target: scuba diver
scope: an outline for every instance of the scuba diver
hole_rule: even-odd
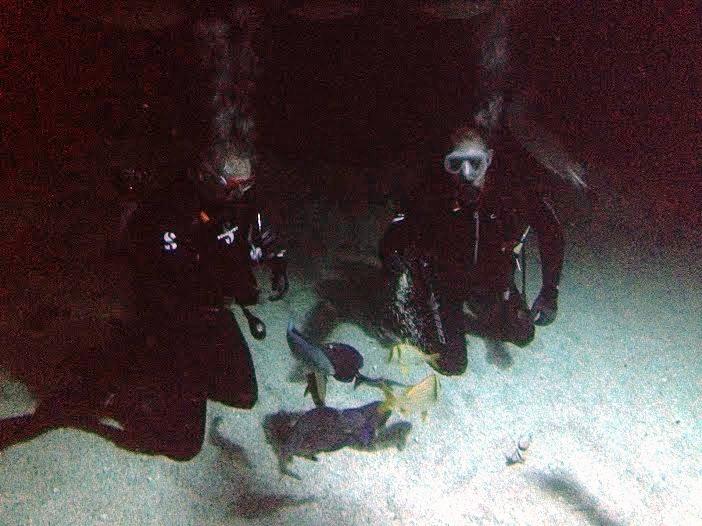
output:
[[[39,403],[34,413],[0,420],[0,450],[60,427],[73,427],[96,433],[131,451],[161,455],[180,461],[191,459],[201,450],[205,432],[207,398],[238,408],[251,408],[257,401],[257,382],[249,347],[229,307],[232,300],[242,306],[254,338],[265,338],[265,325],[246,308],[256,303],[260,293],[252,267],[266,262],[272,269],[273,300],[281,299],[287,290],[285,251],[256,202],[250,180],[225,175],[215,178],[184,179],[150,194],[131,217],[128,235],[128,254],[134,301],[133,313],[124,321],[114,321],[110,342],[89,352],[82,351],[69,357],[68,376]]]
[[[507,133],[497,141],[500,150],[496,156],[479,132],[472,128],[461,128],[452,135],[449,152],[443,159],[444,176],[429,176],[420,191],[410,196],[404,212],[393,219],[380,243],[380,256],[393,296],[386,325],[427,352],[440,354],[437,370],[446,375],[463,374],[467,364],[465,332],[521,346],[529,345],[534,335],[534,325],[548,325],[554,321],[557,313],[558,287],[563,263],[564,245],[563,231],[553,209],[544,197],[543,167]],[[524,294],[515,284],[515,270],[523,265],[522,247],[531,228],[536,232],[541,257],[542,287],[531,308],[527,306]]]
[[[262,207],[253,183],[256,158],[255,100],[259,63],[254,37],[259,27],[259,8],[253,3],[233,10],[219,5],[196,7],[184,23],[184,31],[132,33],[129,27],[111,29],[110,35],[138,45],[119,47],[114,70],[123,70],[111,87],[102,118],[108,172],[121,176],[124,195],[115,236],[108,245],[108,256],[123,255],[131,276],[133,306],[123,320],[115,320],[109,341],[93,349],[73,351],[61,368],[68,376],[53,383],[33,413],[0,420],[0,450],[59,427],[74,427],[96,433],[127,449],[182,460],[193,458],[203,446],[207,398],[238,408],[252,408],[258,395],[254,366],[248,345],[229,307],[232,301],[240,305],[255,339],[265,337],[265,325],[247,308],[257,302],[260,292],[252,267],[266,262],[273,274],[273,300],[282,298],[287,290],[286,257]],[[132,48],[145,50],[143,63],[129,52]],[[139,186],[148,187],[149,192],[133,191]]]

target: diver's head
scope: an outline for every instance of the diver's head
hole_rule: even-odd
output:
[[[209,204],[218,205],[225,205],[241,199],[254,185],[254,179],[251,158],[234,153],[223,156],[223,160],[207,159],[195,170],[197,183],[201,197]]]
[[[449,173],[458,177],[461,183],[468,184],[477,189],[482,189],[485,182],[485,176],[493,157],[493,150],[489,149],[485,140],[475,129],[466,127],[457,129],[451,136],[451,149],[444,159],[444,169]]]

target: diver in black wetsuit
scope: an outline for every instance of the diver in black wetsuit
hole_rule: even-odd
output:
[[[150,63],[157,75],[140,74],[140,62],[125,50],[124,70],[129,77],[118,83],[105,106],[107,165],[129,178],[150,175],[160,186],[143,199],[127,198],[120,212],[120,227],[107,255],[127,254],[133,281],[135,306],[131,322],[115,324],[113,341],[87,354],[78,349],[65,366],[69,377],[43,399],[34,413],[0,421],[0,449],[29,439],[56,427],[72,426],[101,434],[127,449],[165,455],[183,461],[200,451],[204,434],[207,397],[241,409],[252,407],[257,399],[257,382],[248,346],[227,304],[232,298],[243,307],[254,337],[264,337],[266,327],[244,307],[257,302],[259,291],[251,266],[266,261],[273,272],[274,299],[281,298],[287,289],[285,258],[251,188],[256,167],[256,88],[262,47],[256,44],[263,10],[255,1],[235,9],[220,3],[201,5],[197,1],[185,23],[177,32],[177,43],[149,31],[144,44],[149,61],[170,48],[178,58],[172,65]],[[188,171],[194,177],[172,184],[176,173]],[[134,87],[143,84],[135,99],[129,95]],[[141,109],[135,114],[131,104],[138,101]]]
[[[409,196],[404,212],[394,219],[381,241],[380,254],[393,294],[390,325],[405,325],[399,331],[430,353],[440,353],[438,370],[445,374],[462,374],[467,364],[464,331],[474,332],[482,336],[523,346],[531,342],[534,335],[534,325],[546,325],[554,321],[557,311],[558,287],[563,263],[564,241],[561,225],[543,194],[544,169],[508,135],[495,142],[501,148],[495,154],[475,130],[464,127],[453,134],[449,151],[444,160],[445,176],[427,176],[421,190]],[[541,257],[542,287],[530,310],[514,281],[515,268],[519,262],[518,256],[529,229],[536,231]],[[400,290],[402,272],[416,268],[411,288]],[[416,302],[427,302],[427,307],[415,307]],[[417,292],[417,283],[425,289],[424,293]]]
[[[471,305],[488,316],[476,316],[485,323],[488,334],[493,331],[496,338],[520,345],[527,345],[533,337],[534,329],[532,324],[547,325],[554,321],[557,313],[558,289],[564,257],[564,240],[562,228],[553,209],[544,196],[545,169],[506,132],[495,142],[499,149],[491,158],[490,169],[483,177],[474,177],[464,164],[471,162],[470,155],[466,156],[466,146],[474,143],[480,148],[480,140],[468,130],[459,130],[453,137],[453,150],[446,156],[444,164],[446,171],[458,179],[460,209],[471,210],[473,230],[473,269],[469,283]],[[529,230],[536,232],[541,259],[542,287],[530,310],[514,282],[514,268],[519,265],[519,256]]]
[[[251,408],[257,400],[257,383],[249,348],[228,305],[232,299],[243,307],[258,302],[259,291],[251,265],[267,261],[273,273],[274,300],[283,296],[287,289],[285,252],[256,204],[251,190],[243,194],[241,181],[221,179],[222,187],[213,189],[206,184],[184,181],[153,193],[132,215],[128,235],[128,253],[136,302],[132,324],[116,324],[112,341],[91,354],[77,353],[78,363],[72,365],[68,379],[39,404],[34,413],[0,420],[0,449],[33,438],[51,429],[70,426],[97,433],[132,451],[165,455],[176,460],[188,460],[199,452],[204,440],[207,398],[238,408]],[[265,329],[262,323],[245,309],[254,337],[264,337]]]
[[[270,266],[273,276],[274,299],[280,299],[287,289],[285,250],[263,212],[257,205],[253,189],[242,194],[242,182],[222,180],[222,187],[218,182],[194,184],[187,180],[153,196],[134,214],[129,234],[130,258],[137,301],[137,310],[147,333],[164,323],[169,332],[177,330],[178,323],[199,325],[199,316],[220,318],[218,324],[237,326],[226,306],[233,301],[243,307],[254,337],[263,337],[265,328],[245,307],[257,303],[260,293],[251,265],[266,263]],[[239,338],[242,358],[247,364],[236,371],[219,371],[228,364],[216,362],[222,367],[213,367],[216,377],[211,398],[239,407],[251,407],[256,400],[256,383],[245,339]],[[227,381],[238,393],[220,393],[219,383]],[[228,355],[214,358],[229,359]]]

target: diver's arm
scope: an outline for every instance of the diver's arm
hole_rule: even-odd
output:
[[[555,320],[557,309],[558,288],[560,281],[564,258],[564,238],[563,229],[552,206],[542,196],[536,195],[530,208],[529,220],[537,235],[540,254],[541,258],[542,286],[532,308],[532,315],[537,325],[546,325]]]
[[[261,208],[256,207],[250,222],[249,238],[251,247],[251,259],[256,263],[262,262],[267,264],[272,273],[271,282],[273,293],[270,297],[271,300],[277,300],[282,298],[288,290],[287,263],[287,250],[283,243],[282,238],[269,219],[270,215]]]

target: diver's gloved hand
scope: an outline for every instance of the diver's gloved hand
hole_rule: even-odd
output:
[[[269,296],[269,300],[276,301],[282,299],[288,291],[289,285],[287,273],[287,259],[284,250],[279,252],[268,260],[268,263],[272,272],[271,283],[273,294]]]
[[[544,286],[535,300],[531,309],[531,314],[535,325],[543,326],[551,324],[556,318],[558,307],[557,308],[558,288],[555,286]]]

